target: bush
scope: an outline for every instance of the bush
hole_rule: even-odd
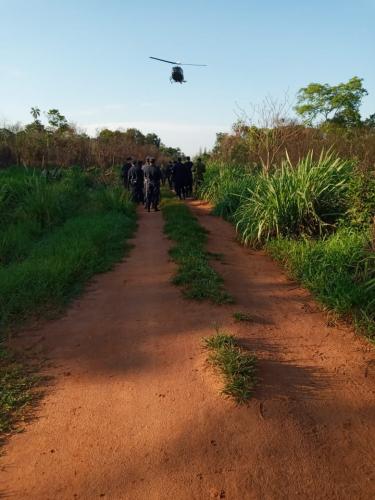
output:
[[[318,161],[314,161],[311,153],[294,167],[289,160],[284,161],[279,168],[269,175],[262,173],[257,176],[254,188],[249,188],[243,197],[242,202],[234,215],[237,229],[246,244],[256,245],[264,243],[272,237],[307,234],[321,234],[332,227],[345,212],[347,205],[347,193],[353,166],[348,162],[335,158],[330,152],[321,155]]]

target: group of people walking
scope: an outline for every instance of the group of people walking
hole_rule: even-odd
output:
[[[156,163],[155,158],[147,157],[145,162],[128,157],[122,168],[121,174],[125,188],[129,190],[133,201],[138,204],[143,203],[146,209],[150,212],[151,208],[158,212],[158,206],[160,202],[160,186],[168,183],[169,188],[175,191],[176,195],[181,199],[192,196],[197,190],[202,181],[205,170],[205,167],[200,157],[194,164],[188,156],[184,162],[179,157],[175,162],[170,161],[168,165],[159,167]]]

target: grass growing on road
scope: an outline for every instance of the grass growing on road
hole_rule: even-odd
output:
[[[250,322],[254,321],[254,319],[250,314],[242,312],[234,312],[233,315],[232,315],[236,322]]]
[[[40,379],[35,373],[33,369],[26,366],[16,360],[13,355],[6,351],[0,351],[0,385],[1,389],[0,394],[0,434],[6,433],[12,430],[13,423],[21,416],[24,409],[39,395],[33,391],[34,387],[38,384]]]
[[[256,357],[250,354],[240,347],[234,336],[226,333],[217,332],[214,336],[203,339],[203,346],[210,351],[208,361],[221,372],[224,378],[224,382],[223,394],[233,397],[237,403],[244,403],[252,396],[256,383]]]
[[[233,302],[232,297],[224,290],[222,277],[209,265],[210,254],[204,249],[207,239],[207,232],[198,222],[186,205],[170,196],[164,194],[164,198],[162,204],[162,210],[165,221],[165,232],[169,238],[176,242],[176,245],[171,248],[170,253],[173,260],[177,263],[178,267],[177,273],[173,279],[173,283],[183,287],[184,295],[189,298],[197,300],[209,299],[216,304],[220,304]]]

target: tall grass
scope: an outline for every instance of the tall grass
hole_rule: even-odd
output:
[[[339,159],[331,152],[324,152],[315,160],[311,152],[294,166],[288,157],[268,173],[254,172],[217,162],[209,166],[201,190],[201,195],[212,202],[218,215],[223,215],[234,223],[242,243],[257,247],[266,246],[268,251],[285,265],[290,273],[312,291],[322,303],[341,314],[353,316],[356,322],[361,323],[370,337],[375,336],[375,262],[370,225],[374,215],[375,183],[369,178],[365,184],[363,177],[354,167],[353,163]]]
[[[317,161],[313,160],[312,152],[294,166],[287,159],[281,163],[280,167],[270,174],[258,174],[254,180],[254,186],[247,189],[238,208],[233,216],[238,231],[241,237],[246,244],[256,245],[264,243],[273,237],[306,234],[310,235],[321,234],[327,229],[331,228],[343,214],[348,206],[346,196],[351,178],[352,166],[349,162],[335,158],[332,153],[323,153]]]
[[[19,169],[11,169],[0,174],[2,181],[0,247],[0,329],[18,323],[31,316],[40,314],[45,310],[62,307],[73,294],[80,290],[89,277],[107,268],[124,253],[126,239],[130,236],[135,226],[135,210],[127,194],[116,186],[104,186],[94,182],[80,170],[73,169],[64,173],[52,182],[35,171],[23,171]]]
[[[248,172],[243,167],[232,165],[228,165],[218,162],[212,162],[209,167],[205,175],[205,180],[199,191],[198,196],[211,202],[214,206],[214,213],[225,218],[230,220],[242,201],[242,198],[255,186],[255,177]]]
[[[314,240],[308,239],[298,240],[278,238],[267,243],[266,247],[270,254],[284,265],[291,276],[299,281],[311,291],[321,303],[343,315],[352,315],[355,321],[366,329],[369,337],[375,339],[375,287],[369,286],[369,276],[375,276],[374,254],[370,252],[369,240],[369,233],[358,229],[343,227],[334,234],[320,240]]]

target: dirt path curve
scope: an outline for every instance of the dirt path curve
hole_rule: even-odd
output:
[[[37,343],[52,362],[55,383],[38,411],[38,418],[27,427],[26,432],[12,437],[1,460],[0,491],[9,498],[26,499],[186,499],[224,498],[231,499],[279,499],[374,498],[375,376],[371,349],[348,330],[327,327],[324,318],[307,294],[285,278],[275,264],[261,254],[254,254],[235,243],[233,228],[222,220],[209,216],[205,206],[194,203],[193,208],[210,232],[210,250],[224,254],[224,262],[216,264],[237,301],[237,305],[220,307],[184,301],[178,289],[169,284],[174,265],[167,260],[169,243],[162,234],[161,215],[140,213],[139,228],[130,257],[113,271],[99,277],[81,300],[77,301],[64,318],[48,323],[38,331],[24,333],[27,342]],[[214,321],[240,335],[259,356],[262,381],[256,396],[247,407],[238,407],[218,395],[219,381],[205,365],[199,338],[211,334]],[[254,321],[245,325],[232,323],[231,314],[239,309],[253,314]]]

